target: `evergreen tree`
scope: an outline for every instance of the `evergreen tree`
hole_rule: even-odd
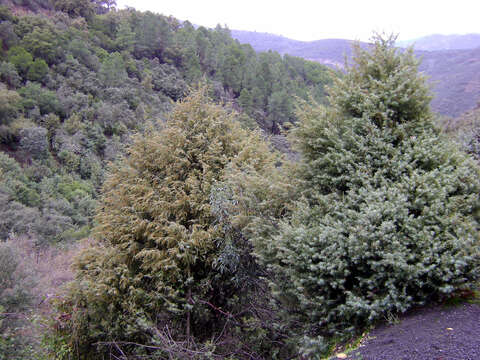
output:
[[[22,47],[13,47],[7,53],[8,57],[8,61],[15,65],[16,68],[20,75],[25,76],[33,62],[33,58],[31,54]]]
[[[56,10],[61,11],[66,13],[72,17],[76,17],[81,16],[86,18],[90,18],[93,16],[95,8],[94,7],[94,2],[90,0],[53,0],[53,5]]]
[[[301,351],[308,357],[326,347],[322,336],[351,333],[391,313],[400,312],[472,285],[479,277],[479,170],[472,160],[441,136],[433,126],[429,106],[430,99],[425,80],[417,71],[418,63],[411,51],[401,52],[394,48],[395,37],[386,38],[377,37],[372,48],[367,51],[355,46],[355,62],[330,90],[329,107],[303,102],[298,109],[299,126],[291,132],[302,160],[293,175],[297,176],[301,196],[290,216],[278,219],[275,226],[258,225],[255,243],[259,259],[275,274],[271,283],[275,298],[286,309],[285,316],[292,321],[292,333],[299,340]]]
[[[116,45],[118,51],[125,51],[132,52],[135,40],[135,33],[132,31],[131,26],[127,19],[122,19],[119,23],[115,41]]]
[[[127,73],[125,67],[121,54],[116,52],[112,53],[105,59],[100,68],[99,73],[103,83],[107,87],[114,87],[118,86],[124,82],[127,77]]]
[[[21,109],[20,102],[21,99],[19,95],[16,91],[11,91],[4,88],[0,86],[0,125],[7,125],[13,121]]]
[[[47,74],[49,69],[47,63],[42,59],[35,59],[37,60],[33,61],[28,71],[27,76],[26,76],[28,80],[41,82],[45,81],[45,77]]]
[[[225,263],[227,238],[226,232],[219,222],[210,197],[217,192],[215,184],[222,181],[227,167],[263,162],[261,152],[268,153],[268,149],[259,136],[242,130],[234,119],[235,115],[207,101],[206,89],[202,88],[178,104],[162,130],[136,137],[128,152],[128,156],[113,167],[104,187],[104,193],[96,218],[97,224],[96,231],[97,245],[84,252],[77,262],[77,279],[72,285],[69,298],[60,306],[72,316],[70,323],[59,326],[71,340],[71,346],[76,347],[82,359],[102,358],[102,351],[109,352],[108,346],[95,353],[93,344],[100,341],[123,340],[152,345],[157,332],[167,325],[175,339],[200,341],[221,335],[226,313],[236,307],[243,294],[238,290],[248,291],[244,284],[234,280],[243,265],[237,263],[234,274]]]

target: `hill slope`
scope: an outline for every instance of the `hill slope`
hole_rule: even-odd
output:
[[[431,108],[442,115],[457,116],[475,107],[480,98],[480,48],[474,49],[433,51],[414,51],[422,60],[420,70],[426,73],[430,78],[434,95]],[[270,34],[242,31],[232,31],[232,36],[242,43],[249,43],[256,51],[264,51],[271,50],[300,57],[325,64],[342,67],[346,55],[347,59],[351,54],[351,40],[331,39],[308,42],[297,41]],[[366,42],[361,44],[366,47]]]
[[[237,39],[240,43],[249,44],[257,51],[276,51],[282,54],[287,54],[300,57],[325,64],[343,67],[345,55],[349,56],[351,53],[352,40],[338,39],[329,39],[306,42],[285,38],[286,37],[266,33],[232,30],[231,33],[233,38]]]
[[[73,240],[89,235],[96,198],[102,183],[106,164],[121,154],[131,135],[165,119],[174,101],[182,98],[190,87],[203,80],[211,85],[212,97],[242,112],[241,120],[245,127],[260,127],[267,133],[278,133],[283,122],[295,121],[294,99],[312,94],[321,102],[324,94],[323,87],[331,80],[332,70],[322,65],[290,56],[281,57],[278,53],[256,53],[250,46],[237,43],[225,28],[208,29],[149,12],[140,12],[133,9],[112,11],[88,1],[71,3],[56,2],[56,12],[46,0],[29,0],[22,5],[0,6],[0,175],[0,241],[29,233],[38,246]]]
[[[412,45],[418,50],[432,51],[445,50],[449,50],[472,49],[480,47],[480,34],[451,35],[433,34],[425,37],[397,42],[397,45],[401,47],[406,47]]]
[[[455,117],[475,107],[480,99],[480,48],[468,50],[452,50],[425,52],[421,51],[416,52],[422,59],[420,70],[424,72],[429,76],[435,96],[432,102],[432,106],[433,110],[441,114]]]

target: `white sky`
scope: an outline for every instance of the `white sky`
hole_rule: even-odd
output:
[[[455,34],[480,33],[480,0],[317,0],[292,0],[288,1],[276,0],[235,0],[117,0],[117,6],[120,10],[127,5],[143,11],[148,10],[166,15],[172,15],[181,20],[189,20],[191,23],[208,27],[214,27],[218,24],[227,25],[229,29],[265,32],[281,35],[292,39],[308,41],[329,38],[353,39],[367,41],[371,36],[373,31],[399,33],[399,40],[412,39],[431,34]]]

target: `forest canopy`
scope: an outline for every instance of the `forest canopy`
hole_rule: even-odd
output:
[[[218,101],[225,102],[241,112],[243,127],[262,129],[267,134],[279,134],[284,123],[296,121],[293,109],[295,95],[306,99],[310,93],[320,102],[324,96],[324,87],[332,80],[333,72],[321,65],[271,52],[256,54],[249,45],[241,45],[230,37],[229,30],[221,27],[208,29],[149,12],[140,12],[133,9],[119,10],[112,8],[113,3],[102,1],[58,1],[53,2],[54,9],[37,2],[23,3],[23,10],[46,8],[53,11],[50,16],[29,12],[16,15],[6,6],[1,6],[0,91],[0,145],[3,153],[19,164],[15,183],[0,179],[0,187],[8,196],[8,201],[2,204],[0,210],[6,216],[2,239],[6,239],[9,233],[25,234],[24,227],[31,229],[29,235],[38,239],[38,244],[52,244],[85,237],[91,229],[94,204],[103,181],[105,165],[124,152],[124,147],[133,133],[143,131],[152,123],[161,124],[172,107],[171,103],[184,97],[188,88],[200,81],[209,82],[212,96]],[[44,236],[36,225],[15,226],[18,221],[11,217],[13,205],[20,213],[33,211],[41,217],[58,219],[55,224],[42,223],[50,235]]]

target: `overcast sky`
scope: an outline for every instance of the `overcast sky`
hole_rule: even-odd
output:
[[[212,27],[218,24],[227,25],[229,29],[265,32],[286,36],[293,39],[306,41],[329,38],[341,38],[368,41],[373,31],[382,32],[382,31],[399,33],[399,40],[411,39],[435,33],[450,34],[480,33],[480,0],[394,0],[293,0],[289,1],[251,0],[203,0],[117,0],[117,6],[120,10],[127,5],[143,11],[148,10],[166,15],[172,15],[181,20],[188,20],[195,24]]]

